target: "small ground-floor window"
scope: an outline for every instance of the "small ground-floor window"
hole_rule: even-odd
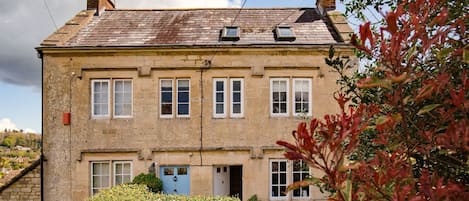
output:
[[[289,161],[285,159],[271,159],[270,162],[270,187],[269,185],[271,199],[282,199],[286,198],[290,195],[286,190],[288,186],[294,182],[302,181],[310,175],[309,168],[304,161]],[[307,198],[310,196],[309,187],[304,187],[294,190],[292,193],[293,198]]]
[[[93,195],[97,193],[102,189],[106,189],[112,186],[131,182],[132,178],[132,161],[92,161],[91,164],[91,194]]]

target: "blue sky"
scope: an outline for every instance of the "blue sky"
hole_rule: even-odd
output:
[[[30,131],[41,133],[41,64],[34,49],[41,41],[55,30],[55,24],[59,27],[81,10],[86,7],[86,0],[16,0],[12,1],[2,1],[0,8],[0,26],[2,30],[0,34],[0,66],[0,131],[5,128]],[[239,7],[244,0],[116,0],[117,8],[127,8],[131,5],[145,8],[176,7]],[[248,0],[245,7],[315,7],[315,0]],[[338,4],[338,10],[344,10],[342,5]],[[51,15],[46,11],[48,7]]]

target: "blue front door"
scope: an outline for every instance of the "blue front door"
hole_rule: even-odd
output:
[[[160,177],[163,183],[163,192],[167,194],[180,194],[189,195],[190,191],[190,182],[189,167],[187,166],[164,166],[160,167]]]

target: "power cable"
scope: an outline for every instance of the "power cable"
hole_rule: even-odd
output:
[[[246,2],[249,0],[244,0],[244,1],[241,6],[238,12],[235,17],[232,21],[230,26],[234,26],[233,25],[236,21],[239,15],[244,8],[246,4]],[[211,59],[206,60],[206,64],[204,65],[211,65],[211,63],[214,58],[218,52],[219,49],[217,49],[214,54],[209,58]]]
[[[46,0],[43,0],[45,6],[51,20],[57,31],[58,27],[53,17],[49,7]]]
[[[237,17],[238,17],[240,13],[243,9],[247,1],[248,0],[244,0],[244,1],[242,5],[234,19],[232,20],[231,25],[232,27],[234,23],[237,19]]]

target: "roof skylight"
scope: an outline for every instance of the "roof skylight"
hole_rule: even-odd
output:
[[[285,40],[292,41],[296,39],[296,37],[293,32],[290,26],[277,26],[275,30],[277,40]]]
[[[227,40],[236,41],[240,39],[240,30],[238,26],[225,26],[222,31],[221,39],[223,40]]]

